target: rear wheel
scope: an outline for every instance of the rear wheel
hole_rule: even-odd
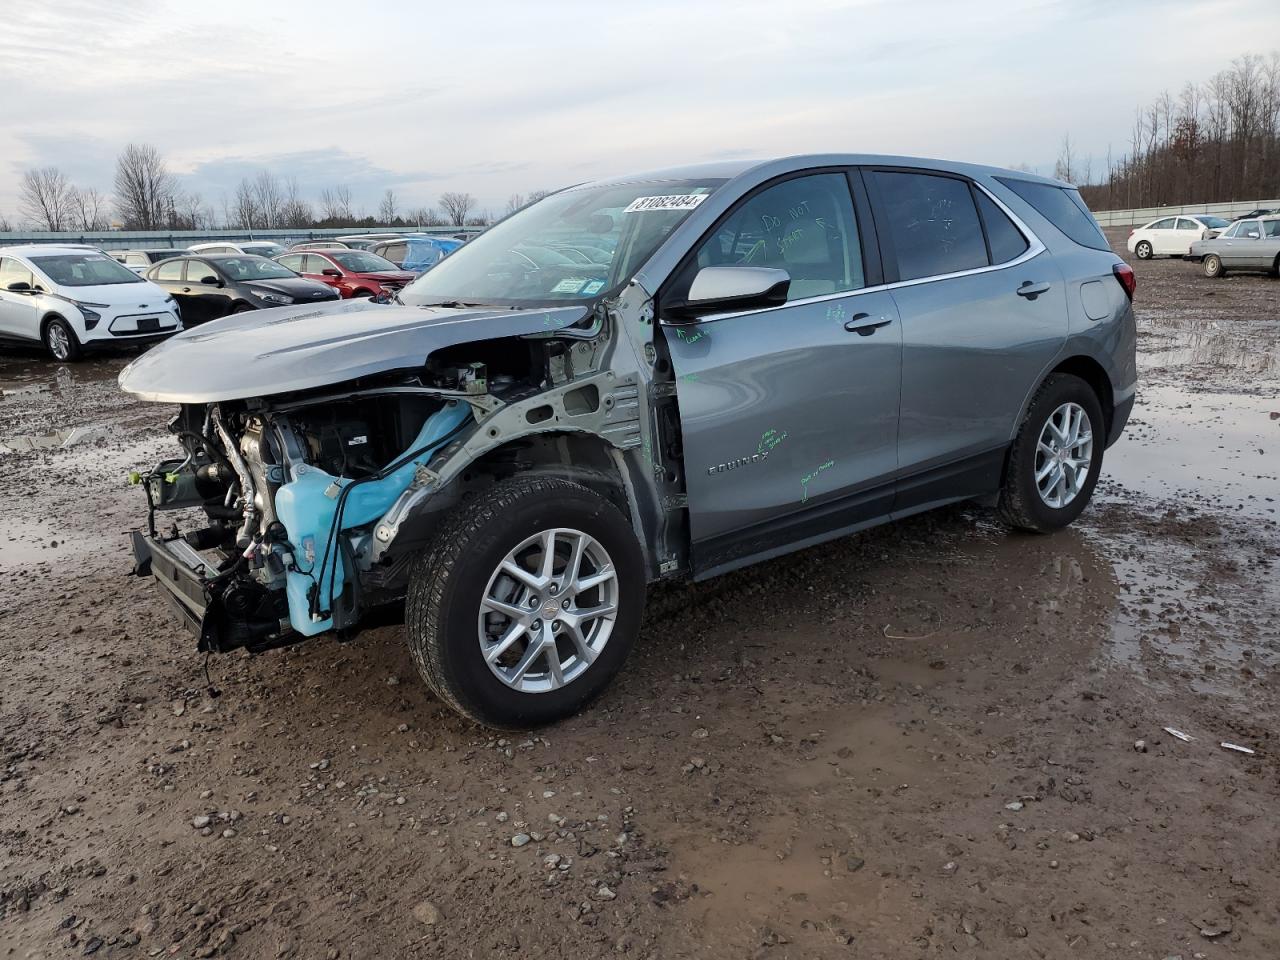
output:
[[[620,669],[639,631],[645,592],[644,556],[628,521],[611,502],[583,486],[557,478],[519,477],[498,483],[476,499],[460,507],[445,522],[412,571],[405,615],[407,637],[413,658],[428,686],[445,702],[469,718],[493,727],[519,728],[540,725],[571,715],[601,692]]]
[[[58,316],[49,320],[45,326],[43,337],[45,347],[53,358],[62,362],[74,362],[80,360],[83,354],[81,345],[74,331],[68,322]]]
[[[1105,439],[1105,426],[1099,399],[1087,382],[1069,374],[1053,374],[1045,380],[1032,402],[1010,450],[1008,467],[999,501],[999,513],[1012,526],[1035,532],[1049,532],[1067,526],[1081,513],[1091,498],[1100,470]]]
[[[374,296],[373,291],[365,289],[357,289],[350,295],[354,298],[368,298]]]
[[[1153,254],[1153,248],[1151,243],[1147,241],[1141,241],[1135,245],[1135,254],[1139,260],[1148,260],[1152,258]]]
[[[240,303],[235,306],[231,312],[234,314],[242,314],[256,309],[253,305],[246,303]]]
[[[1222,264],[1221,258],[1215,254],[1209,254],[1205,256],[1203,263],[1203,272],[1206,277],[1217,278],[1224,276],[1226,272]]]

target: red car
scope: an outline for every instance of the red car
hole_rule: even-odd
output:
[[[287,253],[274,258],[277,262],[303,276],[323,283],[336,289],[342,298],[365,297],[394,294],[417,277],[414,273],[402,270],[390,261],[369,252],[347,249],[331,249]]]

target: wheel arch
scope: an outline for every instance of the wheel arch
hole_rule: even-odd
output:
[[[1042,378],[1041,383],[1049,376],[1057,373],[1070,374],[1086,382],[1093,390],[1102,408],[1105,431],[1109,435],[1114,416],[1115,408],[1114,390],[1108,373],[1096,359],[1087,355],[1079,354],[1063,360]]]
[[[49,310],[42,316],[39,327],[39,335],[41,343],[45,342],[45,336],[49,325],[55,320],[60,320],[67,324],[71,323],[65,315],[54,310]]]

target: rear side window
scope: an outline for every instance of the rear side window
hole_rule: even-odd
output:
[[[875,171],[870,175],[874,178],[887,218],[891,244],[896,256],[901,281],[948,274],[988,266],[988,253],[978,212],[968,183],[962,179],[921,173]]]
[[[984,193],[979,190],[975,191],[982,220],[986,230],[992,264],[1003,264],[1015,259],[1026,251],[1029,245],[1025,237],[999,206]]]
[[[1072,240],[1080,245],[1094,249],[1110,251],[1110,245],[1075,189],[1062,188],[1052,185],[1002,177],[997,179],[1030,205],[1041,215]],[[1150,229],[1163,229],[1154,223]],[[1167,227],[1173,227],[1171,218]]]
[[[184,264],[184,260],[173,260],[163,263],[155,268],[155,272],[154,279],[162,281],[172,281],[174,282],[182,280],[182,273]]]

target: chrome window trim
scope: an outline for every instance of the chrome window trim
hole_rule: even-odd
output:
[[[771,312],[799,305],[824,302],[872,293],[892,290],[963,277],[984,274],[1017,266],[1027,262],[1045,252],[1047,248],[1026,223],[1001,200],[982,184],[972,180],[966,181],[982,191],[1014,224],[1028,242],[1028,249],[1017,258],[1005,262],[972,269],[859,288],[851,290],[788,301],[784,304],[750,310],[711,314],[696,319],[692,323],[672,323],[664,319],[662,326],[685,326]],[[928,175],[930,170],[922,168],[918,172]]]

